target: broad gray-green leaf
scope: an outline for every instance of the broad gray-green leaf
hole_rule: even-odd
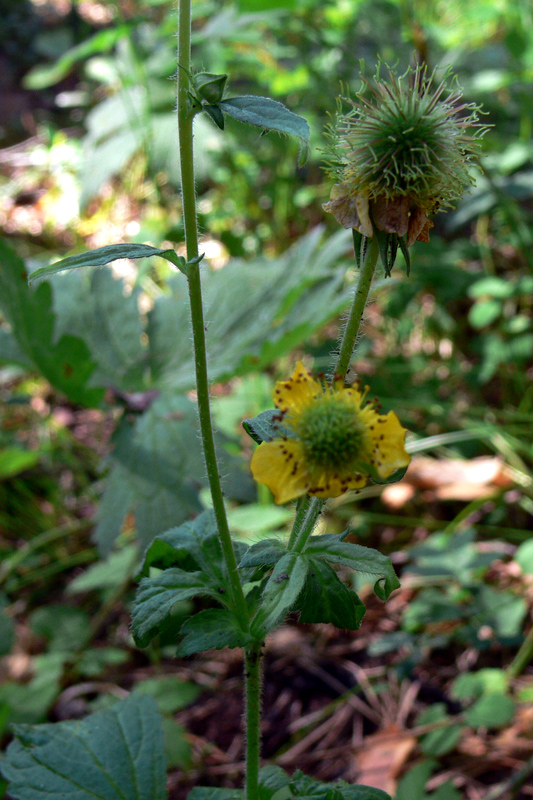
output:
[[[241,789],[233,789],[214,787],[194,787],[191,792],[187,795],[187,800],[244,800],[244,791]]]
[[[239,565],[242,568],[254,567],[267,565],[268,566],[273,565],[288,552],[284,544],[280,541],[276,539],[266,539],[258,542],[251,546],[246,552]]]
[[[115,279],[110,269],[71,272],[57,277],[52,282],[54,293],[54,308],[58,335],[68,334],[80,337],[86,343],[97,366],[91,377],[91,385],[113,390],[116,394],[143,391],[146,387],[147,348],[143,344],[143,327],[139,310],[139,290],[135,289],[126,296],[123,280]]]
[[[288,553],[277,562],[265,587],[258,611],[251,624],[251,633],[256,638],[262,638],[280,622],[285,615],[294,605],[304,585],[310,561],[295,553]]]
[[[29,277],[30,284],[39,279],[48,277],[60,272],[89,266],[98,267],[104,266],[115,260],[128,258],[135,259],[148,257],[156,255],[166,258],[170,254],[174,255],[174,251],[168,248],[163,250],[149,245],[131,243],[133,244],[115,244],[74,255],[35,270]]]
[[[10,782],[9,793],[18,800],[97,800],[163,800],[166,796],[166,785],[161,718],[152,698],[133,695],[109,709],[98,712],[80,721],[72,721],[36,726],[17,726],[15,730],[16,739],[9,747],[2,765],[2,774]]]
[[[495,693],[485,694],[475,702],[471,708],[467,710],[465,715],[467,724],[477,727],[480,726],[491,728],[498,728],[508,724],[512,720],[515,710],[515,704],[511,698],[506,695],[494,692]]]
[[[346,253],[350,239],[347,231],[341,230],[321,244],[322,229],[316,228],[277,259],[259,257],[251,261],[233,260],[221,270],[213,271],[203,268],[202,275],[207,324],[207,342],[210,359],[210,379],[217,381],[259,370],[306,339],[349,305],[351,290],[345,286],[345,272],[338,262]],[[150,364],[155,385],[183,391],[195,386],[195,374],[190,339],[184,332],[190,330],[187,289],[180,276],[174,276],[169,282],[170,294],[157,299],[148,321]]]
[[[301,608],[300,623],[330,623],[341,629],[355,630],[359,628],[365,612],[365,607],[355,592],[347,587],[339,578],[333,569],[325,561],[318,559],[310,559],[309,572],[302,592],[297,602],[297,607]]]
[[[283,416],[278,409],[269,409],[252,418],[244,419],[242,425],[250,437],[258,444],[260,444],[265,441],[271,441],[277,438],[295,438],[295,435],[291,428],[283,424]]]
[[[142,579],[132,608],[132,627],[135,640],[139,647],[145,647],[162,629],[162,624],[171,615],[172,609],[177,602],[199,595],[210,595],[218,598],[217,587],[212,586],[210,577],[200,572],[190,572],[175,568],[169,568],[156,577]],[[220,586],[221,591],[225,590]]]
[[[374,585],[374,590],[381,599],[386,600],[392,591],[399,588],[400,584],[392,566],[390,559],[373,549],[343,541],[347,534],[346,532],[340,535],[328,534],[311,537],[308,542],[304,551],[305,554],[314,558],[322,558],[331,563],[338,563],[349,567],[359,572],[378,577]]]
[[[301,140],[302,144],[308,145],[310,134],[310,129],[306,120],[288,109],[281,103],[270,98],[259,96],[246,95],[223,100],[218,103],[223,112],[242,122],[248,123],[269,130],[275,130],[282,133],[295,136]]]
[[[245,647],[252,643],[252,637],[241,629],[234,614],[227,609],[207,609],[196,614],[186,621],[182,627],[181,632],[184,636],[176,651],[178,656],[187,656],[213,648],[215,649]]]
[[[98,406],[104,397],[101,389],[87,387],[87,383],[95,368],[88,349],[82,339],[64,334],[57,342],[55,335],[55,316],[52,309],[52,293],[50,285],[45,283],[33,290],[28,287],[24,263],[12,249],[0,240],[0,306],[20,349],[27,357],[29,362],[57,389],[65,393],[70,400],[88,406]]]
[[[32,364],[31,360],[28,356],[20,347],[16,339],[9,331],[4,328],[0,327],[0,363],[17,364],[27,368],[32,368]]]

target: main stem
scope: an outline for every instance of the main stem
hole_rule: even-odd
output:
[[[210,408],[206,353],[205,328],[199,264],[189,264],[187,275],[192,324],[197,393],[200,427],[208,478],[216,521],[230,585],[231,599],[242,628],[246,630],[249,625],[249,615],[238,571],[235,554],[229,530],[217,461]],[[193,124],[194,112],[191,108],[188,95],[190,64],[191,0],[178,0],[178,61],[177,102],[184,230],[188,262],[198,256],[198,238],[193,158]]]
[[[257,800],[259,789],[259,770],[261,735],[261,697],[262,667],[261,644],[256,644],[245,651],[246,706],[246,775],[245,794],[246,800]]]
[[[344,378],[348,370],[358,336],[364,311],[368,298],[379,254],[379,250],[376,236],[370,242],[360,272],[350,313],[343,332],[340,348],[335,365],[334,378]],[[325,503],[322,499],[314,497],[299,509],[288,544],[288,549],[295,552],[301,552],[310,536]],[[356,240],[354,235],[354,246],[358,246]]]

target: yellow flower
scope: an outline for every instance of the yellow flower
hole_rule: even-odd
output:
[[[385,480],[399,470],[408,467],[410,457],[404,447],[405,431],[394,412],[380,416],[373,403],[365,404],[368,387],[362,392],[357,386],[345,387],[342,379],[336,380],[332,386],[317,380],[298,362],[291,379],[277,383],[274,393],[274,401],[284,425],[293,435],[260,444],[253,456],[251,464],[252,473],[255,480],[268,486],[273,493],[276,503],[281,504],[305,494],[325,498],[338,496],[350,489],[363,488],[374,474],[376,480]]]

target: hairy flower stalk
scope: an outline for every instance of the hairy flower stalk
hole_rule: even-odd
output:
[[[479,106],[462,102],[460,90],[449,90],[445,84],[449,74],[434,88],[435,70],[429,75],[426,67],[417,66],[398,77],[388,68],[388,81],[382,81],[378,71],[373,82],[363,79],[363,89],[356,95],[358,102],[343,97],[352,107],[343,114],[340,105],[335,121],[328,129],[329,143],[326,159],[326,169],[335,182],[328,202],[323,206],[345,227],[354,229],[367,239],[377,235],[386,273],[390,272],[399,245],[404,253],[417,240],[428,242],[432,223],[430,216],[440,209],[450,207],[474,182],[469,163],[479,155],[480,139],[487,128],[478,122]]]

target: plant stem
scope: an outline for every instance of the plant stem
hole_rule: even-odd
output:
[[[259,793],[259,773],[261,732],[260,728],[261,714],[262,659],[261,652],[262,643],[257,643],[245,651],[246,704],[246,781],[245,796],[246,800],[257,800]]]
[[[199,263],[189,265],[187,274],[193,335],[198,406],[201,434],[208,478],[216,520],[228,576],[233,607],[242,627],[246,630],[249,624],[249,615],[241,583],[239,578],[237,564],[228,525],[216,455],[209,400],[209,386],[207,372],[205,330]],[[178,0],[178,65],[177,92],[179,143],[181,174],[183,217],[188,262],[198,256],[198,236],[193,158],[193,125],[194,111],[191,107],[188,95],[190,64],[191,0]]]
[[[351,310],[343,332],[340,348],[336,361],[334,374],[336,378],[344,378],[348,369],[354,350],[378,259],[379,251],[376,236],[369,243],[365,258],[360,270]],[[302,552],[326,501],[315,497],[299,508],[288,543],[288,549],[294,552]],[[358,247],[354,234],[354,246]]]
[[[365,258],[360,270],[359,277],[350,314],[345,326],[339,352],[335,364],[335,376],[344,378],[348,370],[358,336],[362,318],[367,301],[379,253],[377,239],[375,235],[369,242]]]
[[[520,676],[533,659],[533,627],[527,635],[510,665],[508,666],[506,671],[507,675],[510,679],[514,679]]]

